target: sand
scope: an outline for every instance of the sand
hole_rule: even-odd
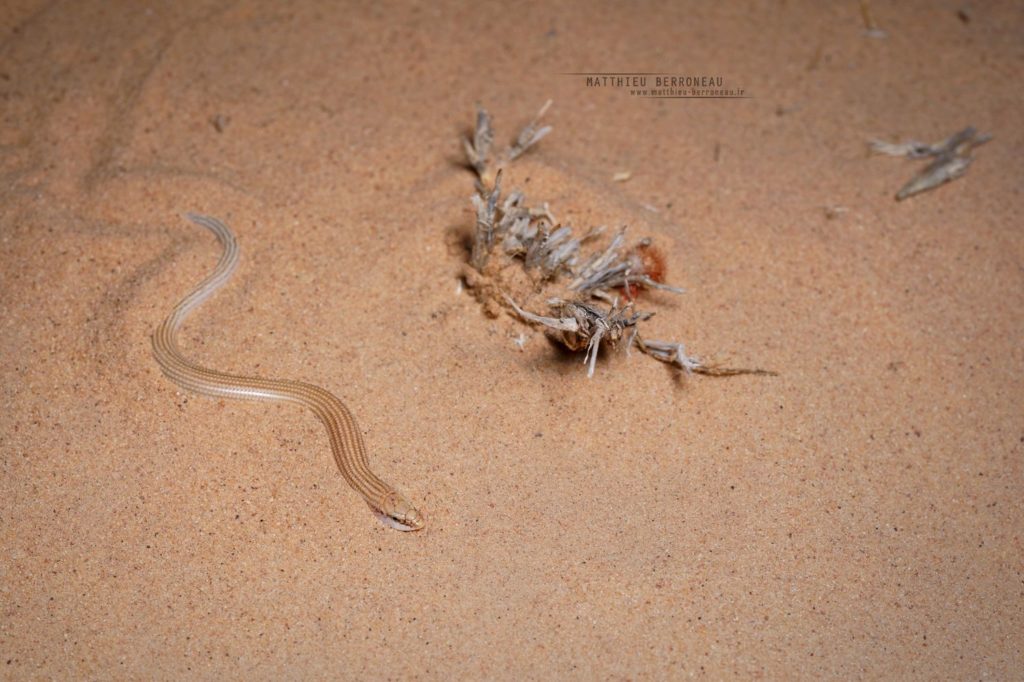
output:
[[[650,679],[655,678],[1020,678],[1024,669],[1024,233],[1021,229],[1023,16],[1014,2],[943,2],[871,3],[884,39],[866,36],[858,3],[793,2],[531,5],[450,2],[349,7],[313,2],[22,2],[0,8],[0,343],[0,675],[6,678]],[[606,354],[589,381],[580,362],[507,315],[490,320],[457,281],[473,216],[459,139],[481,101],[506,141],[550,97],[552,134],[513,167],[529,196],[582,227],[603,223],[651,235],[667,254],[670,281],[688,293],[653,295],[650,329],[703,358],[777,370],[778,377],[688,378],[641,355]],[[384,528],[339,476],[316,418],[291,406],[216,400],[184,393],[162,376],[151,356],[149,333],[218,258],[216,241],[181,216],[188,210],[219,216],[238,234],[243,261],[233,281],[186,324],[181,343],[193,357],[214,368],[315,381],[335,392],[355,411],[378,471],[422,506],[428,527],[411,535]],[[901,203],[892,197],[920,164],[866,153],[868,138],[938,140],[969,124],[994,135],[963,179]],[[592,88],[565,72],[630,70],[721,76],[749,99],[642,99],[618,88]]]

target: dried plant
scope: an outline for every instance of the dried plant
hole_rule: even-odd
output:
[[[586,245],[601,238],[606,229],[600,225],[577,237],[572,226],[560,224],[546,203],[532,208],[521,190],[513,190],[501,201],[502,167],[527,151],[552,130],[550,126],[539,127],[539,121],[551,105],[549,100],[523,129],[509,149],[498,155],[490,154],[494,135],[490,115],[480,106],[473,140],[462,139],[468,162],[477,175],[476,192],[471,198],[477,218],[468,268],[464,270],[464,280],[482,302],[489,314],[495,315],[502,305],[508,306],[522,321],[544,328],[549,336],[572,351],[583,351],[588,376],[592,378],[601,346],[635,348],[651,357],[685,371],[724,376],[768,371],[720,368],[686,354],[682,343],[643,340],[638,328],[655,313],[636,310],[636,296],[646,288],[682,294],[683,289],[663,283],[665,260],[647,237],[628,247],[625,226],[617,231],[606,246],[584,255]],[[528,312],[510,296],[509,265],[518,261],[534,295],[546,295],[547,315]]]
[[[980,134],[972,127],[967,127],[944,140],[930,145],[913,140],[897,144],[872,139],[869,144],[871,149],[876,153],[894,156],[904,156],[909,159],[934,159],[900,189],[896,195],[896,200],[902,200],[914,195],[931,189],[964,175],[973,159],[971,155],[973,149],[991,140],[993,136],[986,134]]]
[[[471,264],[478,270],[482,270],[486,264],[493,246],[495,231],[495,218],[497,201],[500,194],[500,184],[501,176],[500,171],[495,179],[494,187],[485,195],[477,194],[471,197],[476,211],[476,227],[471,258]]]

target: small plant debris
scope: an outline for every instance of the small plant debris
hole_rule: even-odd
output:
[[[914,195],[934,188],[964,175],[973,159],[971,155],[973,149],[991,140],[993,136],[986,134],[980,134],[972,127],[967,127],[944,140],[930,145],[913,140],[898,144],[873,139],[869,144],[872,152],[893,156],[904,156],[909,159],[917,160],[930,158],[934,159],[901,188],[896,195],[896,200],[900,201]]]
[[[625,226],[606,237],[607,228],[599,225],[578,235],[572,226],[559,222],[547,203],[532,206],[521,189],[513,189],[502,198],[503,169],[553,131],[539,122],[551,105],[550,99],[503,152],[493,150],[495,134],[488,111],[478,105],[475,130],[462,140],[468,167],[476,174],[476,192],[471,198],[476,218],[468,264],[464,265],[461,278],[493,318],[505,308],[526,324],[542,328],[549,337],[572,351],[583,352],[588,378],[593,376],[601,347],[635,348],[648,356],[689,373],[725,376],[744,374],[774,374],[765,370],[718,367],[687,354],[683,343],[644,339],[639,327],[656,313],[637,309],[638,298],[643,291],[653,289],[679,294],[683,289],[665,283],[666,259],[649,237],[629,243]],[[543,313],[530,312],[514,300],[518,296],[544,299],[547,310]]]

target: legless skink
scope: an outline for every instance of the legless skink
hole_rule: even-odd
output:
[[[303,382],[234,375],[206,368],[192,362],[183,355],[176,341],[176,335],[186,316],[227,282],[238,262],[239,252],[234,235],[226,225],[212,217],[187,213],[189,219],[213,232],[223,247],[224,251],[214,271],[180,302],[154,332],[152,339],[154,357],[165,375],[182,388],[209,396],[297,403],[310,409],[326,427],[335,460],[346,481],[361,495],[384,523],[400,530],[418,530],[424,526],[423,516],[400,493],[373,473],[369,466],[365,444],[351,412],[337,397],[323,388]]]

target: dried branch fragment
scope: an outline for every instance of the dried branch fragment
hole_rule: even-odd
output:
[[[933,188],[964,175],[973,158],[954,155],[944,156],[940,157],[926,167],[909,181],[897,192],[896,197],[898,201]]]
[[[727,376],[750,375],[777,376],[776,372],[760,369],[734,368],[703,364],[698,358],[686,355],[683,344],[672,342],[645,340],[637,336],[634,344],[644,353],[655,359],[677,367],[689,373],[695,373],[713,376]]]
[[[892,156],[905,156],[911,159],[916,159],[925,158],[931,155],[932,146],[915,140],[909,140],[903,143],[891,143],[881,140],[869,140],[869,146],[872,151],[878,154],[882,154]]]
[[[958,148],[969,142],[972,148],[991,140],[991,135],[984,134],[978,135],[976,130],[972,127],[968,127],[945,139],[930,145],[914,140],[910,140],[904,143],[890,143],[880,140],[871,140],[869,144],[872,150],[877,153],[893,156],[905,156],[910,159],[920,159],[939,156],[944,154],[957,152]]]
[[[487,261],[493,246],[495,230],[495,218],[497,201],[500,194],[501,172],[500,170],[495,179],[495,185],[485,199],[479,194],[473,195],[472,200],[476,210],[476,229],[471,258],[471,265],[478,270],[482,271]]]
[[[540,120],[554,101],[549,99],[542,107],[534,118],[518,135],[515,144],[508,150],[508,160],[512,161],[521,155],[553,130],[552,126],[547,126],[537,129]]]
[[[684,345],[680,343],[657,341],[646,341],[638,337],[634,342],[642,352],[660,361],[674,365],[688,373],[693,372],[701,367],[700,361],[695,357],[686,355]]]
[[[467,138],[463,137],[463,144],[468,160],[478,177],[482,180],[486,174],[488,158],[491,144],[494,136],[490,116],[484,108],[478,105],[474,138],[472,142]]]
[[[910,159],[934,158],[935,159],[902,187],[896,195],[896,200],[902,200],[919,193],[933,188],[964,175],[973,159],[971,153],[975,147],[982,145],[992,139],[991,135],[978,133],[973,127],[967,127],[944,140],[930,145],[912,140],[897,145],[878,140],[871,141],[870,146],[873,152],[894,156],[904,156]]]

